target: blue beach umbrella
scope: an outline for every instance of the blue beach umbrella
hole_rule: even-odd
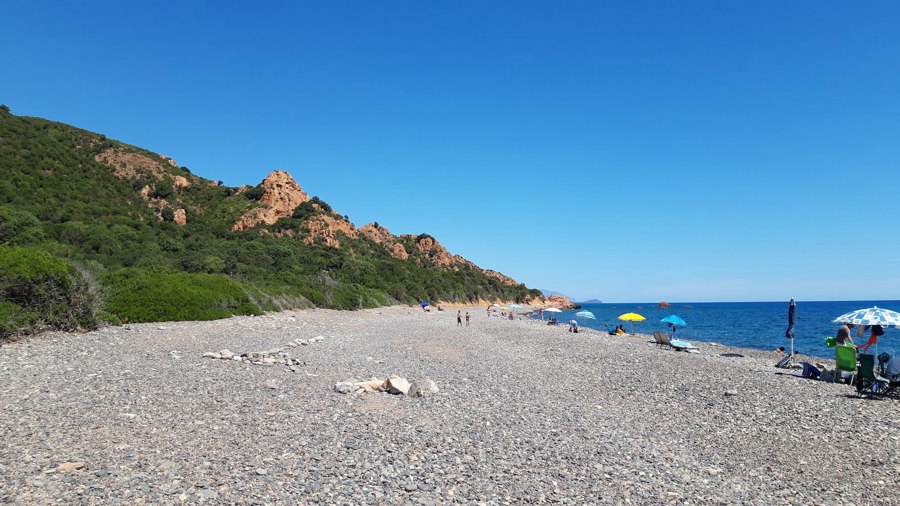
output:
[[[576,318],[577,317],[581,317],[591,319],[595,319],[595,315],[592,312],[585,310],[575,313]]]
[[[428,301],[425,301],[421,303],[421,307],[424,308],[430,304]]]
[[[666,323],[675,326],[687,326],[686,322],[681,318],[676,315],[672,314],[661,319],[660,322]]]

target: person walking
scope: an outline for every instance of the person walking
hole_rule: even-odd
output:
[[[465,326],[468,327],[470,322],[470,313],[467,311],[465,314]]]
[[[457,315],[457,326],[462,326],[462,315],[461,310],[458,310]]]

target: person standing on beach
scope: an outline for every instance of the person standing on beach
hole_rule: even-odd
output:
[[[855,345],[851,337],[851,333],[850,329],[854,328],[854,324],[845,324],[838,328],[837,335],[835,341],[837,345],[845,345],[849,341],[850,346],[855,346]]]
[[[465,314],[465,326],[467,326],[468,328],[470,321],[470,313],[467,311]]]
[[[461,310],[458,310],[457,315],[457,326],[462,326],[462,315]]]

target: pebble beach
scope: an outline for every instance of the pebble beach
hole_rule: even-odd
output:
[[[798,370],[775,369],[776,355],[700,342],[695,354],[655,346],[651,336],[612,336],[585,328],[575,334],[534,321],[486,316],[485,306],[460,308],[471,313],[470,326],[457,326],[456,307],[427,312],[417,307],[397,306],[359,311],[299,310],[205,322],[133,324],[85,333],[50,333],[0,345],[0,433],[0,503],[22,505],[61,504],[348,504],[786,504],[900,504],[900,398],[860,398],[851,386],[800,379]],[[432,380],[439,390],[418,397],[379,391],[338,393],[335,384],[388,378],[392,374],[417,382]],[[238,356],[275,349],[290,357],[288,364],[209,358],[209,353],[229,350]]]

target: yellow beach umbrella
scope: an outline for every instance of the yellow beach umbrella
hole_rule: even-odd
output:
[[[504,306],[500,308],[500,310],[505,311],[509,310],[508,309],[508,308]]]
[[[632,322],[632,334],[634,333],[633,328],[633,322],[638,321],[643,321],[647,319],[643,316],[636,313],[626,313],[619,316],[618,317],[619,320]]]

